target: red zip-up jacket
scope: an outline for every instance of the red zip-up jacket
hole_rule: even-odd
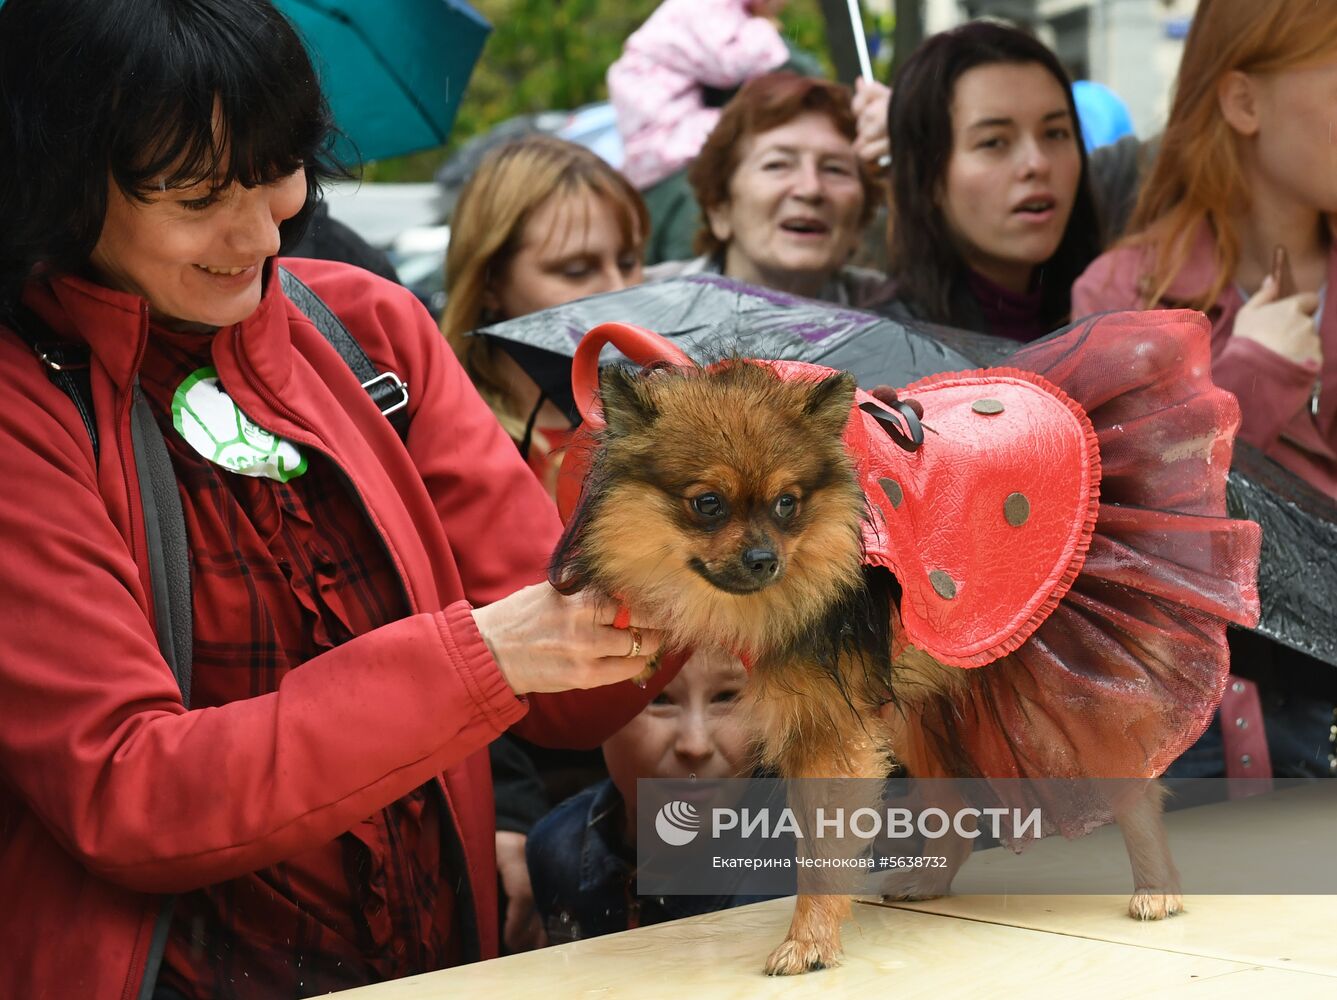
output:
[[[188,712],[155,638],[142,509],[130,440],[131,391],[149,332],[146,301],[63,274],[29,284],[24,301],[61,337],[88,342],[100,454],[96,466],[88,432],[70,399],[49,381],[41,362],[11,331],[0,328],[0,604],[0,988],[4,996],[128,1000],[146,990],[154,924],[167,895],[225,881],[325,843],[422,783],[437,779],[462,846],[469,884],[458,894],[485,959],[496,952],[495,820],[486,745],[509,728],[540,744],[593,747],[632,716],[671,678],[667,670],[643,692],[629,683],[588,691],[518,698],[504,681],[469,612],[542,578],[560,526],[551,504],[469,382],[426,312],[408,292],[356,268],[316,261],[285,261],[341,318],[380,370],[397,372],[410,387],[410,430],[403,443],[334,349],[282,293],[270,263],[266,293],[253,316],[216,334],[212,356],[225,391],[260,426],[329,457],[347,475],[403,582],[413,614],[322,654],[284,677],[275,693]]]

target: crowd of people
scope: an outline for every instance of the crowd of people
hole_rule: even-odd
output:
[[[638,899],[634,891],[636,778],[746,776],[750,737],[732,710],[747,674],[731,654],[702,649],[635,686],[661,641],[655,620],[614,621],[614,610],[543,582],[560,526],[552,498],[572,422],[509,354],[477,329],[639,283],[706,274],[892,318],[1028,343],[1102,309],[1194,308],[1212,320],[1213,377],[1240,400],[1242,439],[1326,496],[1337,499],[1337,151],[1337,19],[1309,0],[1199,0],[1163,133],[1087,149],[1074,88],[1057,56],[1024,29],[979,20],[926,39],[889,82],[829,83],[776,30],[782,0],[666,1],[631,39],[607,78],[628,154],[624,173],[582,148],[545,135],[514,140],[488,154],[460,196],[451,220],[444,315],[435,321],[406,289],[357,267],[293,257],[282,264],[328,306],[376,368],[407,385],[407,422],[391,423],[310,311],[285,291],[278,265],[320,207],[320,184],[340,172],[330,155],[332,123],[301,39],[268,0],[9,0],[0,7],[0,455],[4,625],[0,651],[0,885],[27,905],[0,911],[0,978],[22,995],[143,996],[160,1000],[311,995],[745,902],[743,898]],[[1177,766],[1188,776],[1328,775],[1334,704],[1271,682],[1232,679],[1229,710]],[[159,460],[175,477],[190,566],[185,650],[147,524],[164,509],[144,469]],[[1250,727],[1272,750],[1243,772],[1231,740]]]

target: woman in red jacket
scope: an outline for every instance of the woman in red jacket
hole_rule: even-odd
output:
[[[329,168],[327,111],[299,37],[266,0],[9,0],[0,9],[0,474],[0,533],[6,549],[0,564],[0,817],[0,982],[6,995],[104,997],[301,997],[490,956],[497,942],[489,742],[509,727],[539,743],[596,746],[669,681],[671,670],[642,692],[628,683],[659,645],[653,628],[612,629],[612,612],[558,595],[542,580],[559,525],[551,506],[419,304],[405,291],[354,267],[295,260],[290,268],[332,308],[381,372],[396,372],[409,387],[409,428],[401,440],[336,350],[282,291],[273,258],[312,207]],[[184,512],[191,582],[193,677],[188,705],[159,646],[131,410],[141,393],[164,436]],[[96,442],[73,400],[49,379],[51,360],[86,350]]]

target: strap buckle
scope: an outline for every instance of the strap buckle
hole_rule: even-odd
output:
[[[407,407],[409,400],[409,394],[407,386],[394,371],[386,371],[360,384],[376,402],[383,415],[387,417]],[[399,393],[399,398],[389,405],[382,405],[372,388],[382,383],[388,384],[390,392],[395,392]]]
[[[58,372],[77,371],[87,370],[90,366],[87,356],[81,352],[82,360],[72,360],[64,353],[71,349],[65,345],[57,344],[36,344],[33,349],[41,362],[54,371]]]

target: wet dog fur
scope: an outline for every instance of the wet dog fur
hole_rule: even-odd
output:
[[[568,592],[588,587],[629,607],[645,609],[668,628],[666,647],[718,646],[744,655],[752,669],[742,704],[760,738],[758,761],[787,778],[885,778],[896,764],[923,778],[958,776],[915,726],[916,706],[951,693],[967,674],[910,647],[892,663],[891,640],[901,591],[889,573],[863,567],[862,534],[867,508],[842,437],[854,403],[855,382],[846,373],[808,382],[780,378],[765,367],[736,358],[704,369],[605,370],[600,388],[606,427],[599,438],[582,499],[553,558],[553,585]],[[1137,888],[1129,912],[1142,919],[1165,917],[1179,908],[1177,878],[1164,840],[1159,786],[1120,808]],[[851,910],[849,896],[805,892],[801,889],[787,937],[764,963],[767,974],[795,974],[836,964],[841,955],[840,926]],[[945,892],[953,871],[969,855],[971,840],[934,847],[953,861],[943,885],[906,885],[894,898],[909,899]]]

